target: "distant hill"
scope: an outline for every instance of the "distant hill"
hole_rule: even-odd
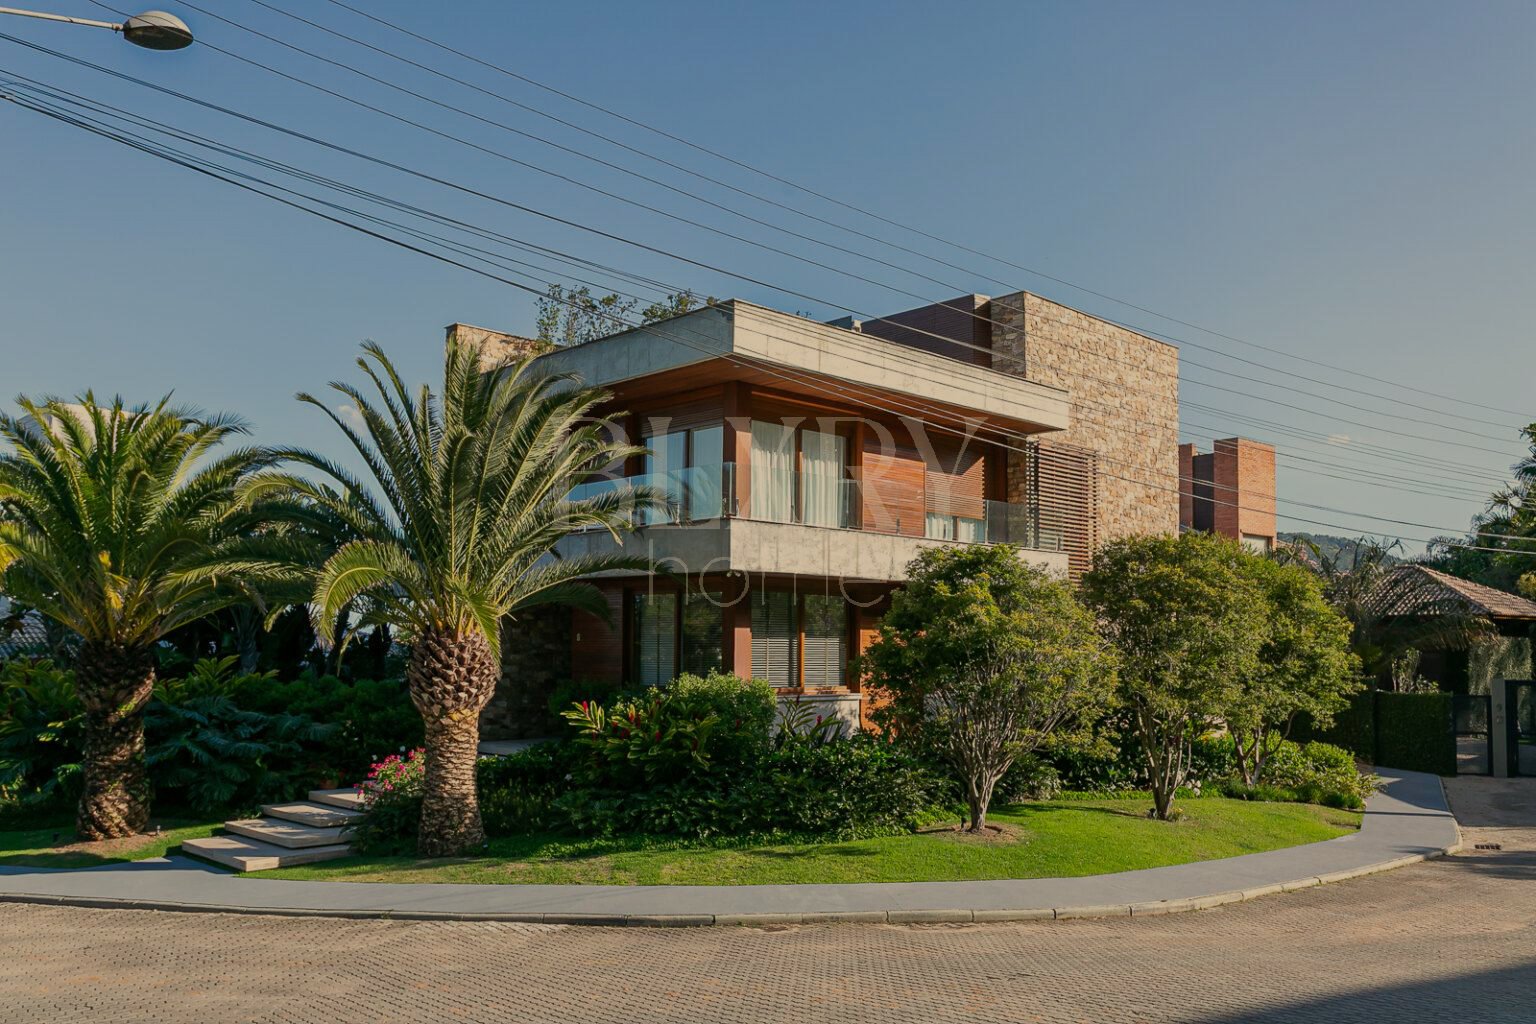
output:
[[[1356,551],[1362,538],[1349,538],[1332,535],[1301,533],[1278,533],[1278,538],[1281,542],[1294,544],[1308,540],[1317,546],[1322,556],[1344,567],[1353,565]],[[1396,564],[1405,560],[1395,555],[1389,554],[1384,557],[1387,564]]]

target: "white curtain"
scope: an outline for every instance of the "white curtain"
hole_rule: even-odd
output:
[[[811,525],[841,527],[845,525],[843,514],[843,469],[845,461],[845,439],[840,435],[807,430],[802,433],[803,484],[803,522]]]
[[[793,495],[794,429],[777,423],[753,420],[752,427],[750,486],[751,519],[786,523],[792,521]]]

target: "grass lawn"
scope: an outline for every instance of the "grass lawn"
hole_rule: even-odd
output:
[[[0,830],[0,866],[55,868],[79,868],[134,861],[164,856],[168,850],[185,840],[210,836],[218,827],[218,823],[191,823],[185,820],[169,819],[157,823],[164,829],[159,835],[149,834],[123,839],[86,843],[75,841],[72,821],[62,820],[51,826],[20,830]]]
[[[1361,814],[1309,805],[1249,802],[1215,798],[1180,800],[1185,817],[1171,824],[1146,818],[1149,798],[1047,802],[998,809],[988,819],[1010,831],[1004,838],[976,839],[947,830],[837,843],[743,847],[698,847],[658,841],[577,841],[544,834],[493,839],[485,856],[444,861],[424,861],[409,857],[357,857],[259,874],[255,877],[386,882],[741,885],[745,884],[924,881],[1077,876],[1155,867],[1264,851],[1334,838],[1358,828]]]

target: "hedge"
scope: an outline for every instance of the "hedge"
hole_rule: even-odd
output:
[[[1457,768],[1452,695],[1443,693],[1402,693],[1368,690],[1355,695],[1348,707],[1338,713],[1332,726],[1318,730],[1308,721],[1297,721],[1291,738],[1297,741],[1320,740],[1345,748],[1361,759],[1377,767],[1431,772],[1444,775],[1455,775]]]

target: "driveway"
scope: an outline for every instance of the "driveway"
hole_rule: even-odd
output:
[[[1498,836],[1505,849],[1454,856],[1383,874],[1200,912],[1161,917],[965,926],[807,926],[662,930],[478,923],[359,921],[0,905],[0,1019],[7,1021],[307,1022],[534,1021],[986,1021],[1312,1024],[1316,1022],[1404,1021],[1530,1022],[1536,1012],[1536,784],[1468,778],[1451,781],[1453,805],[1468,815],[1470,837]]]

